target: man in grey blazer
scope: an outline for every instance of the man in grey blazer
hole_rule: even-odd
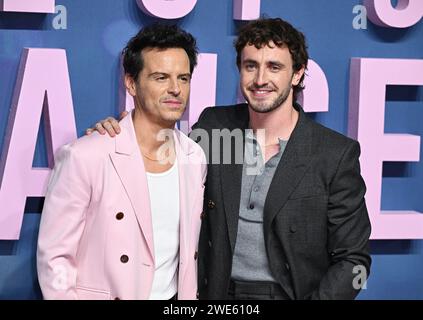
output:
[[[231,163],[209,164],[206,186],[205,203],[199,246],[199,299],[354,299],[368,275],[371,262],[368,249],[368,242],[371,229],[364,198],[366,188],[360,173],[359,158],[360,148],[357,142],[318,124],[305,115],[300,105],[294,101],[303,87],[304,71],[307,66],[308,56],[304,35],[282,19],[261,19],[249,23],[241,29],[235,44],[241,89],[247,103],[228,107],[206,108],[193,128],[207,131],[211,137],[217,129],[230,129],[222,131],[223,141],[231,141],[225,135],[240,129],[244,132],[244,160],[240,164],[236,159],[236,141],[232,138]],[[217,152],[228,152],[212,142],[204,145],[210,159]],[[265,131],[261,140],[258,133],[260,129]],[[356,281],[360,274],[363,281]]]
[[[235,43],[241,90],[248,103],[232,106],[206,108],[193,128],[191,135],[204,149],[209,161],[198,253],[198,287],[200,299],[354,299],[369,275],[371,262],[368,245],[371,228],[364,198],[366,188],[360,173],[359,157],[360,151],[359,143],[320,125],[306,116],[296,99],[303,87],[304,73],[307,67],[308,55],[304,35],[285,21],[278,18],[255,20],[242,27]],[[101,122],[100,131],[114,131],[117,122]]]

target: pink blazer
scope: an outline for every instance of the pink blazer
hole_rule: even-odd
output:
[[[148,186],[142,157],[137,144],[132,119],[129,113],[121,122],[121,133],[115,138],[94,133],[62,147],[56,155],[55,166],[51,176],[42,214],[38,240],[37,263],[39,282],[45,299],[149,299],[155,268],[153,235]],[[181,132],[175,129],[174,134],[179,172],[180,198],[180,241],[178,279],[178,299],[196,299],[197,287],[197,251],[203,201],[204,185],[206,170],[205,156],[201,148]],[[166,201],[165,193],[162,201]]]

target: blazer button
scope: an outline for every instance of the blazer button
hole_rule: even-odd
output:
[[[297,230],[296,226],[295,225],[291,225],[289,230],[290,230],[291,233],[295,233]]]
[[[120,261],[123,263],[127,263],[129,261],[129,257],[127,255],[123,255],[120,257]]]
[[[196,251],[194,255],[194,256],[195,261],[198,257],[198,252]]]
[[[206,278],[204,278],[204,283],[206,287],[208,284],[208,279]]]
[[[285,266],[288,271],[290,271],[290,267],[288,263],[285,263]]]
[[[208,242],[208,245],[211,249],[212,245],[212,241],[210,239]]]
[[[211,200],[209,200],[208,203],[208,208],[211,209],[215,208],[215,203]]]
[[[119,220],[123,219],[124,215],[124,213],[120,212],[119,211],[116,215],[116,219]]]

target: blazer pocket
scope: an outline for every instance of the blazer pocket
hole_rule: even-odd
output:
[[[78,286],[76,288],[78,299],[83,300],[110,300],[110,292],[107,292],[107,291],[90,288]]]
[[[290,195],[288,199],[293,199],[308,198],[322,196],[327,196],[327,188],[324,181],[322,181],[312,173],[308,173],[302,178],[300,182],[295,188]]]
[[[321,254],[322,250],[326,250],[327,238],[327,194],[321,194],[312,196],[311,195],[300,198],[290,199],[286,202],[282,212],[283,212],[285,228],[293,241],[295,250],[300,252],[306,256],[312,256]]]
[[[306,193],[302,192],[298,192],[294,191],[290,196],[288,199],[289,200],[307,199],[310,198],[327,198],[327,194],[326,193],[322,191]]]

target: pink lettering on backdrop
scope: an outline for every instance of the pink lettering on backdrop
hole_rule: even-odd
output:
[[[260,14],[260,0],[233,0],[233,19],[240,20],[253,20],[259,18]]]
[[[375,59],[353,58],[351,62],[350,97],[349,124],[349,135],[360,141],[362,152],[360,160],[363,174],[367,187],[366,201],[372,224],[372,239],[423,239],[423,214],[415,211],[381,211],[382,166],[384,161],[412,161],[416,162],[420,160],[420,137],[409,134],[384,134],[386,85],[423,85],[423,60]]]
[[[180,18],[185,16],[192,11],[196,4],[198,0],[137,0],[137,5],[141,8],[143,12],[151,16],[160,18],[165,19],[175,19]]]
[[[198,59],[198,65],[194,71],[191,86],[191,91],[189,105],[181,121],[180,127],[183,132],[187,133],[195,122],[197,122],[199,116],[204,109],[209,106],[214,106],[216,103],[216,92],[217,70],[217,54],[205,53],[200,53]]]
[[[299,102],[303,107],[306,112],[327,112],[329,109],[329,88],[328,84],[327,79],[324,72],[316,62],[309,59],[308,68],[304,82],[305,88],[299,97]]]
[[[176,19],[185,16],[193,10],[198,0],[137,0],[137,4],[143,11],[145,13],[151,16],[166,19]],[[233,0],[233,18],[237,20],[251,20],[259,18],[260,12],[260,0]]]
[[[53,154],[62,145],[76,139],[76,130],[69,75],[65,50],[57,49],[37,49],[25,48],[22,56],[9,119],[0,166],[0,201],[2,208],[0,215],[0,240],[14,240],[19,238],[26,197],[40,197],[45,195],[46,187],[50,168],[33,168],[32,164],[40,122],[42,112],[44,111],[49,167],[53,167]]]
[[[390,0],[364,0],[363,4],[366,6],[369,19],[375,24],[384,27],[405,28],[410,27],[419,22],[423,16],[423,0],[398,0],[397,5],[394,9]]]
[[[55,13],[55,0],[0,0],[0,11],[13,12],[18,12],[39,13]]]

